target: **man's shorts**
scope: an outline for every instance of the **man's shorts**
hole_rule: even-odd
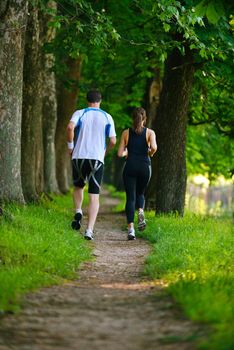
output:
[[[75,187],[78,187],[83,188],[85,185],[88,180],[89,187],[88,185],[88,193],[97,194],[99,194],[103,173],[103,163],[98,160],[82,159],[73,159],[72,161],[73,183]]]

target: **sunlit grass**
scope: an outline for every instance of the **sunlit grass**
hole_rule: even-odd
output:
[[[44,286],[61,283],[64,278],[73,278],[77,277],[76,271],[81,262],[90,258],[90,249],[79,233],[71,229],[70,225],[73,214],[71,193],[70,195],[53,197],[53,201],[44,201],[38,205],[29,205],[24,207],[16,206],[9,206],[5,208],[6,217],[0,217],[0,310],[5,311],[15,311],[19,308],[21,296],[28,291]]]
[[[168,290],[174,297],[177,302],[183,309],[186,315],[193,320],[206,323],[212,325],[213,332],[208,342],[201,345],[201,348],[205,349],[230,350],[234,348],[233,335],[234,314],[233,311],[234,307],[233,294],[234,287],[233,258],[234,254],[233,223],[231,219],[225,218],[218,218],[192,215],[187,213],[184,218],[168,216],[155,217],[154,213],[147,214],[147,222],[148,226],[146,231],[140,235],[153,243],[153,251],[146,261],[145,272],[153,279],[164,279],[169,285]]]

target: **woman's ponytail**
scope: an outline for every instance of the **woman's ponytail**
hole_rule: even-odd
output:
[[[146,120],[146,114],[145,110],[141,107],[137,107],[139,108],[135,108],[132,115],[133,117],[133,126],[134,130],[137,134],[141,134],[141,133],[143,129],[142,122],[145,122]]]

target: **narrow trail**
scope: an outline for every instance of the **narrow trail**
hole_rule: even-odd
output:
[[[167,350],[176,349],[181,350],[186,349],[190,350],[195,349],[194,343],[186,340],[197,332],[197,327],[177,313],[170,298],[163,293],[163,286],[144,279],[142,275],[144,261],[151,248],[144,240],[126,241],[126,233],[121,230],[125,221],[123,215],[111,213],[111,208],[116,204],[116,200],[110,198],[105,194],[96,226],[94,246],[94,261],[83,264],[79,272],[79,279],[62,285],[42,289],[27,296],[21,313],[17,315],[9,315],[2,320],[0,326],[0,350],[52,350],[56,349],[77,350],[149,350],[158,349]],[[169,342],[172,338],[175,342]]]

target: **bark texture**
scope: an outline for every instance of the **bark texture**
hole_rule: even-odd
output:
[[[80,78],[81,66],[81,61],[77,60],[69,59],[67,63],[68,68],[67,77],[72,82],[69,89],[65,87],[65,86],[62,82],[58,82],[57,89],[58,93],[57,97],[58,105],[58,116],[56,132],[56,170],[57,178],[59,189],[62,193],[66,193],[69,190],[71,173],[70,170],[71,166],[70,158],[68,155],[66,140],[66,128],[69,121],[72,115],[76,109],[77,98],[78,92],[78,83]]]
[[[29,8],[29,13],[25,45],[24,79],[23,94],[23,107],[22,130],[22,183],[24,196],[27,201],[36,201],[43,190],[43,146],[42,123],[42,89],[41,54],[41,50],[42,44],[40,34],[40,26],[38,6],[34,6],[30,3]]]
[[[44,188],[45,192],[52,193],[58,193],[58,186],[56,176],[56,166],[55,143],[55,136],[57,120],[57,107],[56,88],[56,84],[55,75],[52,69],[54,62],[54,56],[51,54],[46,54],[43,50],[42,55],[42,62],[43,100],[43,134],[44,156]],[[43,36],[42,43],[47,43],[54,39],[55,35],[55,29],[51,27],[48,27],[48,23],[51,19],[51,16],[44,14],[41,19],[42,24]],[[47,6],[56,11],[56,4],[54,1],[50,1]]]
[[[21,127],[22,105],[23,62],[24,50],[24,39],[27,15],[27,1],[13,0],[1,0],[0,11],[0,202],[7,202],[11,201],[24,202],[21,183]]]
[[[193,81],[194,72],[193,57],[191,50],[187,49],[183,57],[178,49],[174,49],[168,58],[165,64],[165,70],[162,90],[160,98],[160,102],[154,128],[157,136],[158,150],[155,161],[153,164],[153,170],[156,175],[156,206],[155,204],[156,214],[173,212],[177,212],[182,216],[184,211],[186,184],[186,153],[185,155],[186,137],[187,113],[190,93]]]

